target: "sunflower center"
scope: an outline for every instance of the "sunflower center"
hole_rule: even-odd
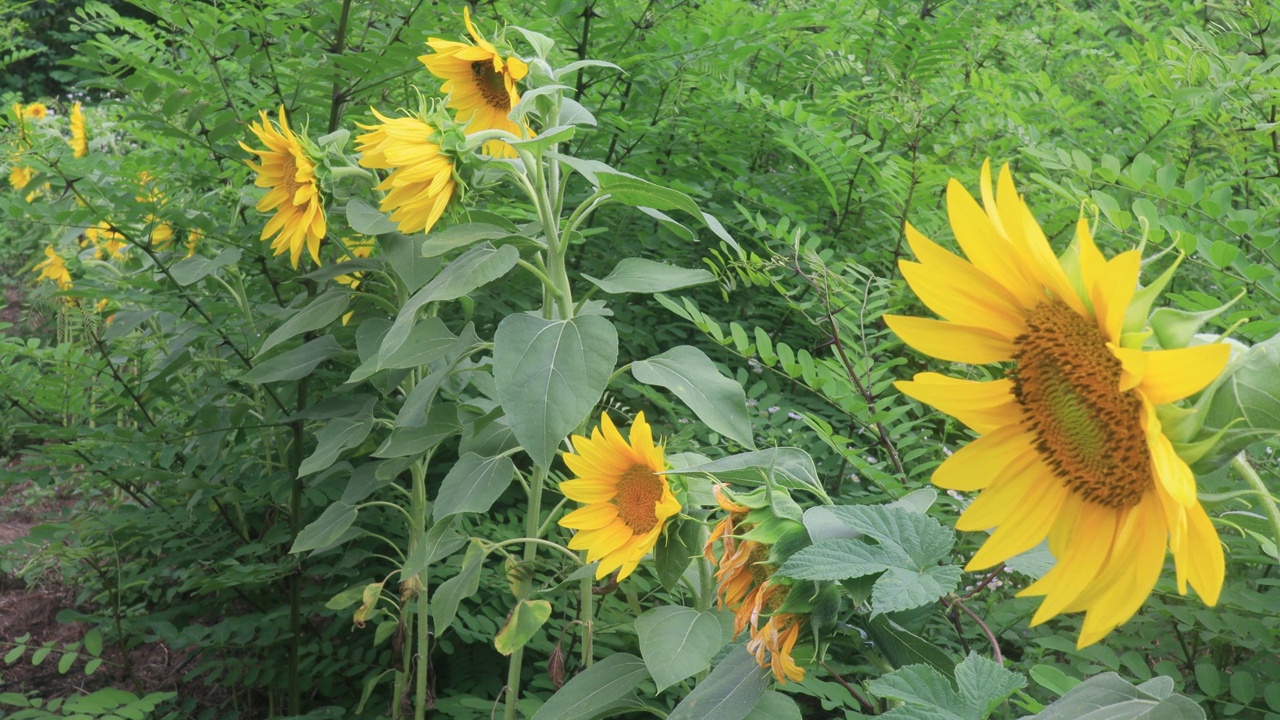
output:
[[[653,529],[659,522],[656,513],[656,504],[660,501],[663,491],[663,479],[646,465],[634,465],[622,474],[617,483],[617,491],[614,501],[618,510],[619,518],[637,534],[645,533]]]
[[[1015,340],[1017,367],[1011,374],[1015,397],[1022,407],[1025,427],[1036,437],[1035,447],[1045,464],[1073,491],[1089,501],[1117,509],[1134,506],[1151,485],[1153,476],[1145,432],[1141,425],[1142,401],[1134,391],[1119,391],[1122,365],[1107,346],[1105,337],[1095,324],[1058,300],[1040,302],[1028,315],[1026,332]]]
[[[282,174],[283,176],[281,184],[285,189],[287,193],[288,202],[290,205],[295,204],[295,198],[301,185],[297,180],[298,169],[296,157],[291,153],[284,153],[282,157]]]
[[[491,107],[507,112],[511,109],[509,96],[506,90],[503,74],[494,71],[492,61],[475,61],[471,63],[471,68],[476,87],[484,99],[485,103]]]

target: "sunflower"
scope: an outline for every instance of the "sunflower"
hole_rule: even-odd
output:
[[[44,253],[47,259],[34,266],[33,271],[39,273],[37,280],[50,280],[56,282],[60,290],[66,290],[72,287],[72,280],[64,260],[51,245],[45,248]]]
[[[375,115],[382,124],[360,127],[372,131],[357,137],[358,149],[362,154],[359,163],[366,168],[388,169],[393,170],[376,188],[387,193],[380,206],[404,233],[429,232],[442,215],[455,191],[454,165],[452,160],[432,138],[436,131],[431,125],[417,117],[388,118],[375,111]]]
[[[1197,498],[1195,478],[1162,429],[1156,407],[1188,397],[1207,386],[1222,370],[1230,353],[1224,343],[1149,352],[1140,348],[1143,329],[1125,321],[1139,281],[1140,255],[1135,249],[1106,260],[1095,246],[1085,219],[1076,224],[1076,242],[1064,263],[1055,257],[1040,227],[1017,192],[1007,166],[1001,170],[996,193],[992,192],[989,164],[981,172],[982,207],[953,179],[947,189],[950,224],[967,261],[934,244],[908,224],[904,231],[918,262],[901,261],[902,275],[926,306],[944,319],[886,316],[887,325],[909,346],[941,360],[970,364],[1009,363],[1000,379],[982,383],[925,372],[896,385],[904,393],[958,418],[981,437],[950,456],[933,474],[933,483],[945,489],[982,492],[960,516],[956,528],[968,532],[996,528],[965,569],[987,569],[1048,539],[1056,567],[1019,595],[1045,597],[1031,623],[1035,626],[1063,612],[1085,612],[1077,646],[1092,645],[1137,612],[1161,574],[1167,549],[1173,551],[1178,591],[1185,594],[1188,581],[1207,605],[1216,604],[1224,576],[1224,558],[1217,534]]]
[[[14,189],[23,189],[30,183],[37,173],[33,168],[14,165],[11,170],[8,178],[9,182]]]
[[[799,637],[801,626],[806,616],[789,613],[775,613],[769,617],[763,626],[756,629],[754,622],[751,638],[747,644],[747,650],[753,654],[761,667],[771,669],[778,682],[783,685],[789,680],[798,682],[803,680],[806,672],[804,668],[799,666],[792,657],[792,652]]]
[[[47,106],[39,102],[34,102],[25,106],[22,110],[23,116],[29,119],[42,119],[46,117],[48,113]]]
[[[434,53],[418,57],[432,74],[444,80],[440,91],[448,95],[447,107],[457,111],[457,121],[470,124],[467,130],[471,133],[494,129],[505,130],[522,137],[522,129],[507,117],[520,99],[515,84],[528,74],[528,66],[517,57],[502,58],[495,47],[478,34],[470,19],[469,8],[464,8],[464,21],[475,45],[430,37],[427,43]],[[498,157],[515,157],[515,151],[501,140],[484,143],[483,152]]]
[[[340,241],[350,254],[352,259],[362,259],[371,257],[377,242],[371,238],[360,237],[353,239],[343,236]],[[365,272],[357,272],[341,275],[334,278],[336,282],[353,290],[358,289],[365,276]]]
[[[600,426],[593,430],[591,437],[573,436],[572,441],[575,452],[563,455],[566,464],[577,478],[560,483],[560,490],[567,498],[587,504],[561,518],[559,525],[578,531],[570,541],[568,548],[587,551],[587,562],[600,561],[595,578],[600,579],[617,569],[621,580],[633,572],[643,557],[652,550],[668,519],[681,510],[662,472],[667,469],[662,446],[654,446],[651,429],[640,412],[630,430],[630,444],[623,438],[607,414],[603,414]]]
[[[69,119],[71,138],[68,143],[73,150],[74,157],[81,158],[86,157],[89,151],[85,116],[82,111],[81,103],[77,102],[71,108]]]
[[[85,229],[84,237],[81,243],[82,247],[92,244],[96,249],[95,257],[100,260],[108,259],[123,259],[129,246],[123,236],[111,227],[109,223],[101,222],[96,225]]]
[[[144,220],[151,228],[149,236],[153,249],[157,251],[164,251],[172,245],[175,235],[173,227],[163,221],[154,214],[148,214]],[[144,195],[134,196],[138,202],[157,206],[163,205],[165,196],[158,186],[156,179],[144,170],[138,175],[139,186]]]
[[[262,240],[275,236],[271,249],[276,257],[288,250],[292,267],[297,268],[304,244],[317,266],[321,264],[319,246],[326,232],[326,222],[323,203],[315,172],[315,165],[299,137],[290,130],[285,111],[281,105],[278,124],[269,119],[265,111],[260,111],[261,124],[251,123],[249,127],[264,145],[266,149],[254,149],[240,142],[243,149],[259,156],[260,164],[245,161],[257,174],[255,185],[270,190],[257,202],[256,209],[261,212],[275,211],[275,215],[266,224],[261,235]]]

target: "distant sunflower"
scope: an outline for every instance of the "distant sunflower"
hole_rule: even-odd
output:
[[[39,273],[37,280],[50,280],[56,283],[60,290],[66,290],[72,287],[72,280],[64,260],[51,245],[45,248],[44,253],[47,259],[34,266],[33,271]]]
[[[84,158],[89,153],[86,119],[82,111],[81,103],[77,102],[71,108],[69,119],[71,138],[69,143],[74,152],[74,158]]]
[[[1216,379],[1230,355],[1224,343],[1145,352],[1123,336],[1126,312],[1138,287],[1140,252],[1126,251],[1108,261],[1099,253],[1084,219],[1079,220],[1070,263],[1062,264],[1016,189],[1007,166],[1001,170],[996,194],[992,192],[989,164],[981,172],[982,208],[953,178],[946,199],[952,228],[967,261],[939,247],[907,224],[905,234],[918,262],[901,261],[902,275],[924,304],[944,320],[886,315],[888,326],[913,348],[943,360],[968,364],[1011,363],[1001,379],[980,383],[926,372],[896,386],[904,393],[958,418],[981,436],[949,457],[933,474],[933,483],[948,490],[982,491],[958,519],[957,530],[974,531],[996,528],[965,569],[982,570],[1032,548],[1047,537],[1056,567],[1019,595],[1046,596],[1031,623],[1036,625],[1064,612],[1086,612],[1077,646],[1089,646],[1129,619],[1140,608],[1161,574],[1167,549],[1173,552],[1179,593],[1190,583],[1208,606],[1216,604],[1224,576],[1224,556],[1216,531],[1197,498],[1194,475],[1163,432],[1155,407],[1191,396]]]
[[[468,8],[464,8],[464,21],[475,45],[430,37],[427,43],[434,52],[418,58],[432,74],[444,80],[440,91],[449,95],[446,107],[456,110],[459,123],[469,123],[468,133],[494,129],[506,130],[519,137],[523,131],[507,117],[520,99],[515,84],[528,74],[528,66],[517,57],[502,58],[495,46],[480,36],[472,23]],[[515,151],[504,142],[496,140],[485,143],[483,152],[498,157],[515,157]]]
[[[370,131],[357,138],[358,149],[362,154],[359,163],[366,168],[387,169],[392,171],[376,188],[387,193],[379,206],[398,226],[402,233],[429,232],[442,215],[455,191],[454,162],[432,138],[436,129],[418,117],[388,118],[373,110],[381,124],[360,127]]]
[[[37,174],[34,168],[14,165],[11,170],[8,179],[12,187],[19,190],[25,188]]]
[[[34,102],[27,105],[23,108],[23,116],[29,119],[42,119],[46,117],[48,113],[47,106],[39,102]]]
[[[560,525],[577,531],[568,548],[587,551],[587,562],[601,561],[595,575],[599,579],[618,569],[621,580],[633,572],[643,557],[652,550],[668,519],[678,513],[681,508],[662,473],[667,469],[662,446],[654,446],[651,429],[640,412],[630,430],[630,444],[623,438],[606,413],[602,415],[601,423],[588,438],[576,435],[572,438],[574,453],[563,454],[564,461],[577,478],[560,483],[560,490],[567,498],[587,504],[561,518]]]
[[[319,248],[326,231],[326,221],[323,203],[315,172],[315,163],[308,154],[301,140],[289,128],[285,110],[280,106],[278,123],[272,121],[264,111],[260,111],[261,124],[251,123],[249,127],[264,145],[266,149],[254,149],[240,142],[243,149],[259,156],[260,164],[245,161],[257,174],[255,185],[270,190],[257,202],[256,209],[261,212],[275,211],[275,215],[266,223],[261,235],[263,241],[275,235],[271,248],[275,256],[289,252],[291,265],[297,269],[304,245],[317,266],[321,264]]]

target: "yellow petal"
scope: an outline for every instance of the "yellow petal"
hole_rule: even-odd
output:
[[[569,499],[584,503],[597,503],[606,502],[616,497],[616,484],[598,480],[574,479],[561,482],[559,486],[560,491]]]
[[[1195,477],[1186,463],[1176,453],[1170,440],[1163,434],[1160,422],[1151,403],[1143,403],[1144,411],[1143,424],[1156,480],[1164,490],[1179,504],[1186,507],[1197,503]]]
[[[1230,349],[1225,343],[1214,343],[1185,348],[1147,352],[1147,366],[1139,389],[1150,403],[1157,405],[1171,403],[1189,396],[1205,388],[1219,376],[1229,359]]]
[[[1031,308],[1046,297],[1043,288],[1032,282],[1017,262],[1012,248],[1001,232],[972,197],[957,180],[951,179],[947,186],[947,210],[951,227],[958,243],[970,261],[977,267],[999,282],[1025,307]]]
[[[1011,360],[1015,350],[1014,344],[1006,338],[983,327],[966,326],[939,320],[906,316],[884,315],[885,322],[907,345],[929,356],[952,362],[980,365]]]
[[[1022,511],[1009,516],[992,534],[965,567],[967,571],[983,570],[1037,546],[1046,536],[1069,491],[1062,483],[1046,479],[1031,486],[1022,505]]]
[[[948,458],[936,469],[932,477],[933,484],[944,489],[968,492],[982,490],[998,478],[1025,472],[1035,460],[1034,451],[1027,445],[1025,433],[1016,428],[1003,428],[983,436],[963,447]]]
[[[1183,547],[1175,553],[1175,561],[1179,567],[1184,567],[1186,576],[1206,605],[1213,606],[1218,602],[1225,571],[1225,559],[1221,543],[1211,521],[1201,505],[1197,503],[1186,509],[1187,533]]]
[[[1116,543],[1116,554],[1124,559],[1124,563],[1113,563],[1117,571],[1104,573],[1097,582],[1107,589],[1089,606],[1076,647],[1083,648],[1100,640],[1112,630],[1127,621],[1139,609],[1154,587],[1162,569],[1165,555],[1167,530],[1162,513],[1154,504],[1154,499],[1149,493],[1144,500],[1130,510],[1130,523],[1122,529]]]
[[[566,528],[584,530],[595,530],[604,528],[616,520],[618,516],[617,506],[607,502],[601,502],[587,505],[569,513],[559,520],[559,525]]]
[[[956,529],[964,531],[974,531],[985,530],[1002,524],[1013,513],[1023,511],[1025,499],[1037,483],[1054,483],[1058,482],[1047,468],[1040,463],[1032,463],[1020,472],[999,477],[982,492],[959,517],[956,523]]]
[[[1012,393],[1013,382],[1005,379],[983,382],[954,378],[935,373],[919,373],[910,381],[899,381],[894,383],[895,387],[905,394],[954,417],[977,432],[984,433],[1006,426],[1018,424],[1022,418],[1022,412]]]
[[[1120,514],[1110,508],[1092,503],[1081,503],[1077,528],[1067,553],[1059,557],[1056,565],[1049,573],[1019,593],[1018,596],[1046,595],[1045,599],[1031,621],[1032,626],[1038,625],[1062,612],[1087,588],[1092,584],[1110,556]]]
[[[1098,279],[1090,291],[1099,326],[1109,341],[1119,345],[1125,314],[1136,290],[1141,264],[1141,253],[1135,249],[1118,255],[1104,265]]]

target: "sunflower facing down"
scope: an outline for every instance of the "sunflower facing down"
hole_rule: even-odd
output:
[[[454,165],[452,160],[432,138],[436,130],[425,121],[417,117],[388,118],[373,110],[381,124],[361,127],[370,131],[357,138],[358,148],[362,155],[358,163],[367,168],[393,170],[376,188],[387,193],[380,205],[381,210],[391,213],[390,218],[403,233],[429,232],[442,215],[455,192]]]
[[[1009,363],[1003,378],[982,383],[927,372],[895,385],[904,393],[956,417],[981,436],[949,457],[933,474],[934,485],[958,491],[982,491],[957,521],[957,529],[969,532],[996,528],[965,569],[982,570],[1030,549],[1046,538],[1057,563],[1049,573],[1019,594],[1045,597],[1032,621],[1035,626],[1063,612],[1086,612],[1077,645],[1082,648],[1098,641],[1137,612],[1161,574],[1167,549],[1173,552],[1178,590],[1185,594],[1188,581],[1208,606],[1216,604],[1223,580],[1225,559],[1215,529],[1196,496],[1195,478],[1162,430],[1155,407],[1185,398],[1206,387],[1222,370],[1230,353],[1224,343],[1149,352],[1133,346],[1125,315],[1137,288],[1141,254],[1131,250],[1106,261],[1081,218],[1069,262],[1061,263],[1013,183],[1007,165],[1001,171],[996,192],[992,193],[989,164],[981,172],[982,207],[953,179],[948,187],[947,206],[953,233],[967,260],[948,252],[907,225],[905,234],[918,261],[901,261],[903,277],[928,308],[944,319],[886,316],[887,325],[907,344],[938,359],[967,364]]]
[[[433,38],[427,43],[434,52],[418,58],[432,74],[444,80],[440,91],[449,95],[447,107],[456,111],[459,123],[469,123],[468,134],[493,129],[506,130],[520,138],[522,131],[508,116],[520,99],[515,84],[528,74],[528,66],[517,57],[502,58],[495,47],[476,32],[467,7],[464,11],[464,22],[476,45]],[[515,151],[501,140],[484,143],[483,152],[498,157],[515,157]]]
[[[587,550],[587,563],[600,560],[595,579],[603,578],[615,570],[619,570],[618,580],[624,579],[634,571],[643,557],[653,549],[668,519],[678,513],[681,508],[662,473],[666,468],[663,448],[654,444],[651,429],[640,412],[630,430],[630,444],[623,438],[607,414],[602,414],[601,425],[592,431],[591,437],[572,436],[573,452],[562,455],[566,464],[576,477],[560,484],[560,490],[567,498],[587,504],[561,518],[560,525],[577,531],[567,547],[576,550]]]
[[[321,265],[319,246],[326,232],[326,221],[322,199],[315,172],[315,164],[299,139],[289,127],[285,111],[281,105],[278,124],[269,119],[265,111],[260,111],[261,124],[251,123],[250,128],[266,147],[256,150],[240,142],[242,149],[260,156],[260,164],[245,161],[257,174],[255,185],[270,190],[257,202],[256,209],[261,212],[276,211],[262,231],[261,240],[275,235],[271,248],[277,257],[288,249],[292,266],[297,269],[304,244],[315,264]]]
[[[75,158],[83,158],[89,153],[86,120],[82,110],[81,103],[77,102],[71,108],[69,116],[69,124],[71,136],[69,143]]]

